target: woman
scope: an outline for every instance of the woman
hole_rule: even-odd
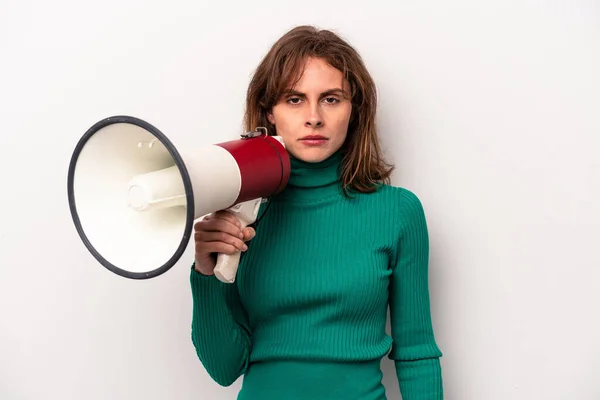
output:
[[[192,338],[198,357],[212,378],[225,387],[244,376],[238,400],[380,400],[386,398],[379,361],[387,354],[394,360],[403,400],[442,400],[441,352],[435,342],[430,315],[428,287],[428,233],[423,209],[418,197],[407,189],[389,186],[390,168],[382,159],[375,127],[376,88],[359,55],[345,41],[328,31],[302,25],[290,31],[277,41],[258,67],[248,89],[245,120],[247,131],[262,126],[282,137],[291,158],[292,171],[286,190],[270,199],[268,208],[255,232],[252,228],[241,229],[235,218],[223,212],[214,213],[195,225],[195,261],[190,275],[193,301]],[[244,251],[235,284],[224,284],[213,276],[216,252],[230,253]],[[391,337],[385,333],[388,304],[391,318]]]

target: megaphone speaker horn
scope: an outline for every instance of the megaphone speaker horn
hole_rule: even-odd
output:
[[[146,279],[158,276],[170,269],[182,256],[192,235],[194,220],[212,212],[226,210],[237,216],[243,226],[251,224],[256,218],[262,200],[280,192],[287,184],[290,171],[290,160],[280,137],[270,135],[260,129],[242,134],[240,139],[205,146],[192,150],[180,150],[158,129],[146,121],[130,116],[116,116],[101,120],[88,129],[78,142],[72,155],[68,172],[68,197],[70,210],[77,232],[88,250],[107,269],[121,276],[134,279]],[[240,253],[232,255],[219,254],[214,274],[223,282],[234,283]]]

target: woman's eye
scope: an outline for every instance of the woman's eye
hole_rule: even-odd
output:
[[[297,105],[301,103],[302,99],[298,97],[292,97],[287,99],[287,103],[295,105]],[[339,100],[335,97],[327,97],[323,99],[327,104],[335,104],[339,102]]]

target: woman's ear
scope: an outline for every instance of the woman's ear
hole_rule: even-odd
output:
[[[275,125],[275,120],[273,115],[272,112],[267,112],[267,118],[270,124]]]

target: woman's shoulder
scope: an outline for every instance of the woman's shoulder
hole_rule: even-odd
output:
[[[423,203],[420,197],[415,190],[407,187],[389,184],[380,184],[376,191],[366,194],[367,199],[370,195],[371,201],[377,202],[376,207],[382,210],[388,210],[384,213],[388,215],[394,215],[403,220],[423,217],[425,213]]]
[[[359,201],[355,203],[356,207],[369,215],[370,221],[377,221],[377,224],[382,232],[387,232],[394,237],[410,227],[422,225],[425,218],[425,212],[420,197],[415,190],[408,187],[390,184],[379,184],[377,190],[367,193],[361,193],[359,196]]]
[[[381,186],[378,190],[382,196],[386,198],[385,203],[381,205],[389,210],[385,213],[399,233],[401,235],[408,230],[412,230],[413,234],[416,233],[426,232],[427,221],[426,212],[422,200],[415,190],[407,187],[391,185],[386,184]]]
[[[382,201],[388,201],[411,207],[422,207],[422,203],[420,198],[413,189],[407,187],[383,183],[380,183],[375,191],[368,194],[374,196]]]

